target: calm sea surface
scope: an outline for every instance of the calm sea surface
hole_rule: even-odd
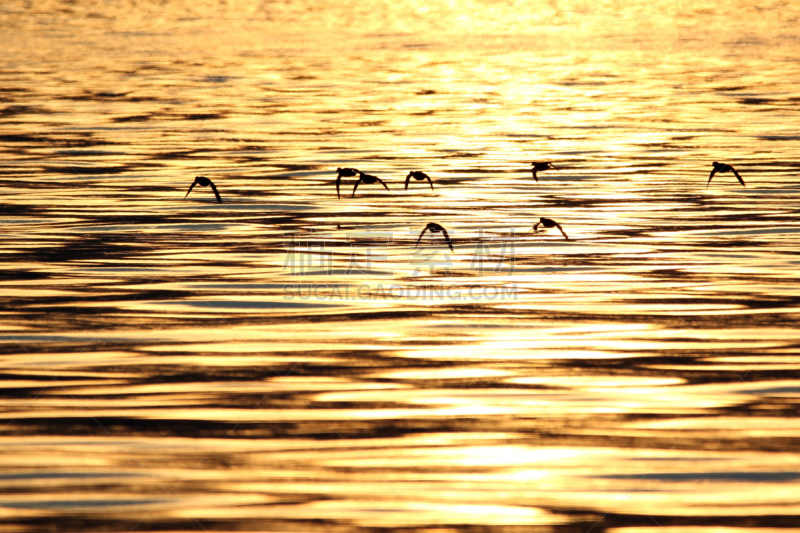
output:
[[[348,0],[201,1],[4,0],[0,9],[0,384],[0,531],[545,532],[763,532],[800,525],[800,4],[776,1],[504,1]],[[382,178],[389,190],[345,176],[337,199],[336,167],[353,167]],[[713,161],[734,164],[747,186],[727,172],[707,183]],[[206,186],[189,187],[198,175],[212,179],[223,203]],[[530,175],[531,161],[551,161],[557,169]],[[411,169],[429,173],[429,182],[404,179]],[[555,219],[564,229],[537,227],[540,216]],[[445,227],[453,247],[440,232],[422,232],[430,222]]]

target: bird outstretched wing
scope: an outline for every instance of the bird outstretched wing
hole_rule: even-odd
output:
[[[336,182],[337,198],[340,198],[340,185],[342,177],[341,172],[337,177]]]
[[[560,224],[556,223],[556,226],[564,236],[566,240],[569,240],[569,238],[562,228]]]
[[[744,186],[746,187],[745,183],[743,179],[735,169],[735,168],[731,166],[730,168],[731,170],[737,178],[740,183]]]
[[[191,185],[188,190],[186,194],[184,199],[186,199],[193,188],[197,182],[196,183],[196,179]]]
[[[451,251],[454,251],[453,247],[452,242],[447,231],[447,230],[442,227],[441,229]]]
[[[355,184],[351,197],[354,197],[356,191],[358,186],[361,182],[360,178]]]
[[[418,246],[418,245],[426,231],[428,230],[429,226],[426,226],[422,231],[415,245],[415,247]]]
[[[532,169],[532,174],[536,182],[538,183],[537,171],[535,167],[533,168]]]
[[[413,174],[409,173],[406,178],[405,183],[405,190],[409,189],[408,188],[409,182]]]
[[[221,198],[218,192],[216,187],[215,187],[214,183],[209,180],[209,184],[215,195],[218,201],[218,203],[222,203]]]
[[[425,173],[425,177],[428,180],[432,190],[433,191],[434,189],[431,178],[426,174]]]
[[[376,177],[377,181],[382,184],[387,191],[389,191],[388,187],[381,179]]]
[[[707,189],[713,177],[717,171],[717,170],[715,167],[711,172],[707,184]]]

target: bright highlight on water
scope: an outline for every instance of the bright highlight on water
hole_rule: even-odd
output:
[[[798,4],[735,0],[521,3],[396,1],[336,2],[5,0],[0,8],[0,179],[3,188],[0,287],[3,327],[0,343],[0,530],[18,532],[197,531],[424,532],[763,533],[793,528],[799,515],[800,255]]]

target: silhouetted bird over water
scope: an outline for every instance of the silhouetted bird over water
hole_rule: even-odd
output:
[[[373,184],[377,182],[384,186],[387,191],[389,190],[385,183],[381,179],[376,176],[367,174],[359,171],[360,176],[354,187],[351,197],[354,197],[356,190],[360,183],[369,184]]]
[[[537,172],[544,171],[549,169],[553,169],[558,170],[551,162],[531,162],[532,168],[531,170],[534,178],[538,183]]]
[[[560,224],[555,221],[551,219],[545,218],[540,218],[540,221],[534,225],[533,230],[537,232],[537,229],[540,224],[547,228],[552,228],[557,227],[564,236],[567,241],[569,238],[562,228]]]
[[[711,180],[717,172],[722,173],[733,172],[733,173],[741,184],[746,187],[744,180],[742,178],[734,168],[733,166],[723,163],[713,162],[713,169],[711,172],[709,179],[707,183],[707,189],[710,184]]]
[[[405,182],[405,190],[409,189],[408,188],[409,182],[411,178],[412,178],[418,181],[424,181],[426,178],[430,184],[430,185],[433,192],[433,187],[431,178],[425,173],[421,171],[411,171],[407,176]]]
[[[340,194],[339,190],[342,177],[354,177],[360,174],[360,171],[354,168],[337,168],[337,173],[338,173],[336,181],[337,194],[337,198],[340,198]]]
[[[219,194],[215,186],[211,180],[206,177],[202,176],[197,176],[187,192],[184,199],[186,199],[191,191],[196,184],[203,187],[210,186],[214,193],[219,203],[221,203],[221,199]]]
[[[421,239],[426,231],[430,230],[431,233],[435,233],[442,232],[444,236],[451,251],[454,251],[451,240],[446,229],[442,226],[436,223],[428,223],[421,233],[415,246],[418,246]]]

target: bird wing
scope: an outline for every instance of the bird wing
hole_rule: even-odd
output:
[[[186,194],[184,199],[186,199],[193,188],[197,182],[195,181],[194,181],[189,188]]]
[[[354,197],[356,190],[361,181],[360,178],[355,184],[351,197]]]
[[[342,176],[340,173],[337,177],[336,181],[337,197],[338,198],[340,198],[340,185]]]
[[[746,187],[745,183],[743,179],[735,169],[735,168],[731,166],[731,170],[737,178],[740,183],[744,186]]]
[[[555,165],[554,166],[551,162],[550,164],[551,168],[558,171],[560,170],[556,168]]]
[[[377,181],[382,184],[387,191],[389,191],[388,187],[381,179],[376,177]]]
[[[532,169],[532,174],[536,182],[538,183],[537,172],[535,167],[533,168]]]
[[[448,234],[447,230],[442,227],[441,229],[451,251],[454,251],[453,247],[452,242]]]
[[[425,176],[429,182],[430,185],[433,192],[434,189],[431,178],[426,174],[425,175]]]
[[[560,224],[556,223],[556,226],[561,232],[564,236],[566,240],[569,240],[569,238],[562,228]]]
[[[715,168],[711,171],[709,179],[707,183],[707,189],[713,177],[717,171],[717,169]]]
[[[209,184],[215,195],[218,201],[218,203],[222,203],[221,198],[214,184],[209,179]]]
[[[409,173],[406,178],[405,183],[405,190],[409,189],[408,188],[409,182],[413,174]]]
[[[419,237],[417,243],[416,241],[415,247],[418,246],[419,243],[424,234],[428,229],[428,226],[426,226],[421,233]]]

